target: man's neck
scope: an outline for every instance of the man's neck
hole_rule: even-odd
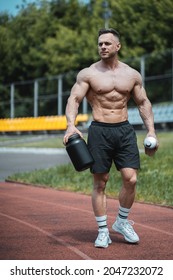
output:
[[[101,63],[103,67],[108,69],[111,70],[115,70],[118,66],[119,62],[117,57],[113,59],[111,58],[105,59],[101,59]]]

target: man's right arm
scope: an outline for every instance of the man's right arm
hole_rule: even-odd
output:
[[[64,143],[65,145],[68,141],[68,138],[73,134],[78,133],[82,138],[82,134],[75,126],[75,121],[78,113],[78,109],[80,104],[87,93],[89,88],[89,84],[86,80],[86,70],[82,70],[77,76],[77,78],[76,82],[73,87],[72,87],[70,96],[68,99],[66,109],[66,113],[65,111],[67,122],[67,129],[64,138]]]

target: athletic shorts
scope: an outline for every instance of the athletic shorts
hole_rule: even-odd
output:
[[[92,121],[88,131],[88,147],[94,159],[94,163],[90,169],[91,173],[109,173],[113,161],[118,171],[123,168],[128,168],[139,169],[140,165],[139,150],[138,150],[136,134],[131,124],[127,121],[119,123],[108,123]]]

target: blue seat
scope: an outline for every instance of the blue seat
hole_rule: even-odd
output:
[[[166,123],[173,123],[173,103],[170,104],[164,105],[153,105],[154,122],[159,124]],[[128,111],[128,116],[129,122],[133,125],[139,125],[143,124],[143,122],[140,116],[139,112],[137,108],[129,108]]]

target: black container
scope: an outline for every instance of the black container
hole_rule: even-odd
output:
[[[71,137],[70,136],[66,145],[66,150],[74,166],[77,171],[82,171],[90,167],[91,167],[94,162],[93,158],[88,149],[86,142],[81,138],[79,134],[73,134]]]

